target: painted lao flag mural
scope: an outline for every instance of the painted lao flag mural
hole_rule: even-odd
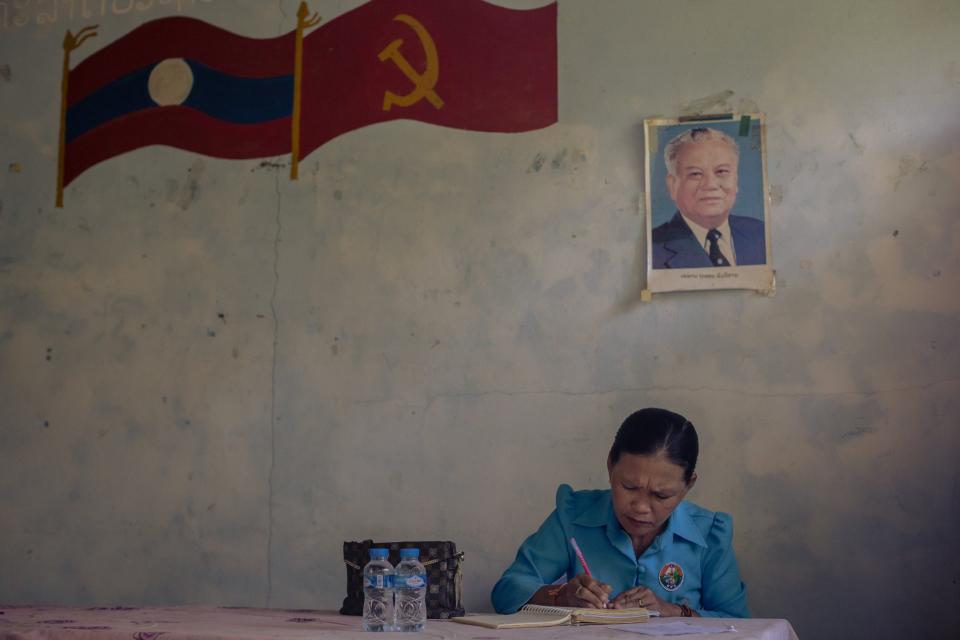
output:
[[[296,30],[271,40],[246,38],[193,18],[175,17],[150,21],[95,53],[70,70],[70,53],[96,32],[84,30],[65,39],[57,205],[62,206],[62,189],[93,165],[146,145],[166,145],[215,157],[245,159],[291,154],[291,177],[296,179],[298,162],[327,141],[360,127],[396,119],[411,119],[453,128],[494,132],[521,132],[545,127],[557,122],[557,70],[556,3],[532,10],[514,10],[475,0],[373,0],[316,28],[319,21],[301,2]]]

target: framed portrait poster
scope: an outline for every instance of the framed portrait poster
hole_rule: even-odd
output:
[[[644,121],[645,141],[647,288],[652,292],[713,289],[751,289],[771,293],[774,287],[767,203],[767,186],[764,119],[762,114],[735,114],[723,118],[702,120],[648,119]]]

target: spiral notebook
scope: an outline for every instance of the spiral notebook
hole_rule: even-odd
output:
[[[455,622],[495,629],[546,627],[575,624],[619,624],[647,622],[652,614],[646,608],[608,609],[576,608],[535,605],[525,605],[517,613],[504,615],[496,614],[477,614],[450,618]]]

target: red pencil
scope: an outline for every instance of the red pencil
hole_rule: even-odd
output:
[[[585,572],[587,576],[593,578],[592,574],[588,566],[584,556],[577,543],[574,537],[570,537],[569,541],[575,553]]]

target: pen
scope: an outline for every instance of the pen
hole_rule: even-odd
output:
[[[593,577],[585,558],[574,537],[570,537],[569,541],[587,576],[593,579]],[[602,608],[610,607],[611,609],[613,605],[605,602]]]
[[[585,572],[588,577],[593,578],[593,576],[588,566],[585,558],[574,537],[570,537],[569,541],[575,553]]]

